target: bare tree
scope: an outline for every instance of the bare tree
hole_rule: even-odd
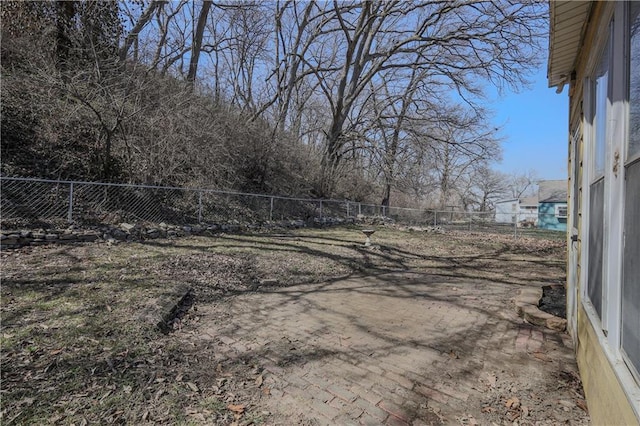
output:
[[[194,83],[196,78],[198,66],[201,50],[205,27],[210,9],[212,4],[212,0],[204,0],[201,7],[192,41],[190,53],[189,70],[186,79],[189,86],[193,91]]]
[[[536,62],[541,32],[540,21],[544,16],[544,6],[537,2],[523,3],[492,2],[486,1],[408,3],[402,2],[334,2],[330,14],[326,12],[320,28],[315,31],[314,41],[308,51],[310,55],[303,57],[304,64],[315,79],[331,110],[330,122],[326,130],[326,143],[323,165],[327,181],[323,188],[330,193],[330,177],[342,158],[350,130],[345,128],[349,115],[369,83],[386,70],[416,67],[427,70],[441,84],[445,84],[457,91],[459,96],[475,107],[473,98],[482,94],[479,83],[483,78],[501,87],[505,85],[516,86],[523,83],[523,72]]]
[[[534,170],[530,170],[525,173],[521,174],[511,174],[508,178],[507,184],[513,198],[520,198],[524,196],[528,196],[533,195],[536,185],[539,179],[536,172]]]

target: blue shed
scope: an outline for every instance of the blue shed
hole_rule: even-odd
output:
[[[567,180],[547,180],[539,182],[538,199],[538,228],[562,231],[566,232],[567,228]]]

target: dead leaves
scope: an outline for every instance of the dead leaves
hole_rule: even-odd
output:
[[[517,409],[519,406],[520,408],[520,401],[517,397],[513,396],[509,398],[508,398],[505,403],[505,406],[510,409]]]
[[[576,405],[585,412],[588,413],[588,409],[586,403],[586,401],[579,399],[580,400],[576,400]]]
[[[515,396],[510,396],[504,403],[508,411],[506,415],[510,422],[513,422],[519,418],[523,417],[527,417],[529,414],[529,407],[522,405],[522,404],[519,398]]]
[[[537,359],[546,362],[552,362],[552,359],[547,355],[543,352],[541,352],[537,351],[539,352],[534,352],[532,355]]]
[[[256,387],[261,387],[263,383],[263,375],[257,375],[259,376],[255,379],[255,383]]]
[[[229,404],[226,408],[235,413],[240,414],[244,413],[245,409],[245,406],[240,404]]]

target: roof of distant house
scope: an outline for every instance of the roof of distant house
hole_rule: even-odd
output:
[[[539,182],[538,198],[540,203],[547,202],[567,202],[567,180],[545,180]]]
[[[537,206],[538,204],[538,195],[528,197],[524,197],[520,199],[520,205],[525,206]]]

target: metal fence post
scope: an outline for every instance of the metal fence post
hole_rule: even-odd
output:
[[[360,216],[362,215],[361,210],[361,203],[358,203],[358,215]]]
[[[321,221],[323,218],[323,204],[322,200],[319,200],[320,219]]]
[[[385,217],[386,217],[386,206],[383,205],[382,208],[382,216]]]
[[[273,221],[273,217],[274,201],[274,197],[270,197],[270,208],[269,217],[269,221]]]
[[[437,210],[434,210],[434,227],[437,226]]]
[[[72,217],[73,215],[73,202],[74,190],[74,186],[73,182],[70,183],[69,198],[69,203],[67,217],[67,221],[70,223],[74,222],[73,221]]]
[[[471,231],[472,227],[472,214],[471,212],[467,212],[469,223],[469,231]]]
[[[346,203],[346,214],[347,218],[350,217],[350,205],[348,200]]]
[[[198,194],[199,195],[198,200],[198,223],[201,224],[202,222],[202,191],[199,191]]]

